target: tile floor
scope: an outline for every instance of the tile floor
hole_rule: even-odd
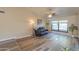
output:
[[[28,38],[24,37],[26,38],[17,39],[13,39],[10,41],[5,42],[7,41],[4,41],[4,43],[2,42],[0,42],[0,46],[1,50],[0,48],[1,51],[4,50],[8,49],[10,51],[79,51],[79,39],[76,39],[69,36],[58,33],[53,32],[51,33],[50,33],[47,35],[40,37],[36,37],[32,38],[34,37]],[[7,49],[4,49],[5,48]]]

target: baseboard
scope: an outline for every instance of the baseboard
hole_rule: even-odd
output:
[[[29,34],[27,35],[20,35],[7,38],[0,39],[0,42],[3,41],[15,39],[18,39],[26,37],[31,37],[33,35]]]
[[[60,32],[52,31],[54,33],[61,34],[61,35],[72,36],[68,33],[64,32]]]

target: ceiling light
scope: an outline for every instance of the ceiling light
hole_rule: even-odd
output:
[[[50,14],[47,16],[50,18],[53,16]]]

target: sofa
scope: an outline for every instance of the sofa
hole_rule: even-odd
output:
[[[36,36],[42,36],[48,34],[48,29],[43,28],[45,27],[40,27],[36,29],[34,29],[34,31]]]

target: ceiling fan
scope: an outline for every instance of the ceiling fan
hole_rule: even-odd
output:
[[[53,18],[51,17],[56,16],[56,13],[52,8],[48,8],[48,12],[47,17],[49,18]]]
[[[0,13],[6,13],[4,11],[0,10]]]
[[[56,13],[52,13],[48,15],[48,18],[51,18],[56,15]]]

